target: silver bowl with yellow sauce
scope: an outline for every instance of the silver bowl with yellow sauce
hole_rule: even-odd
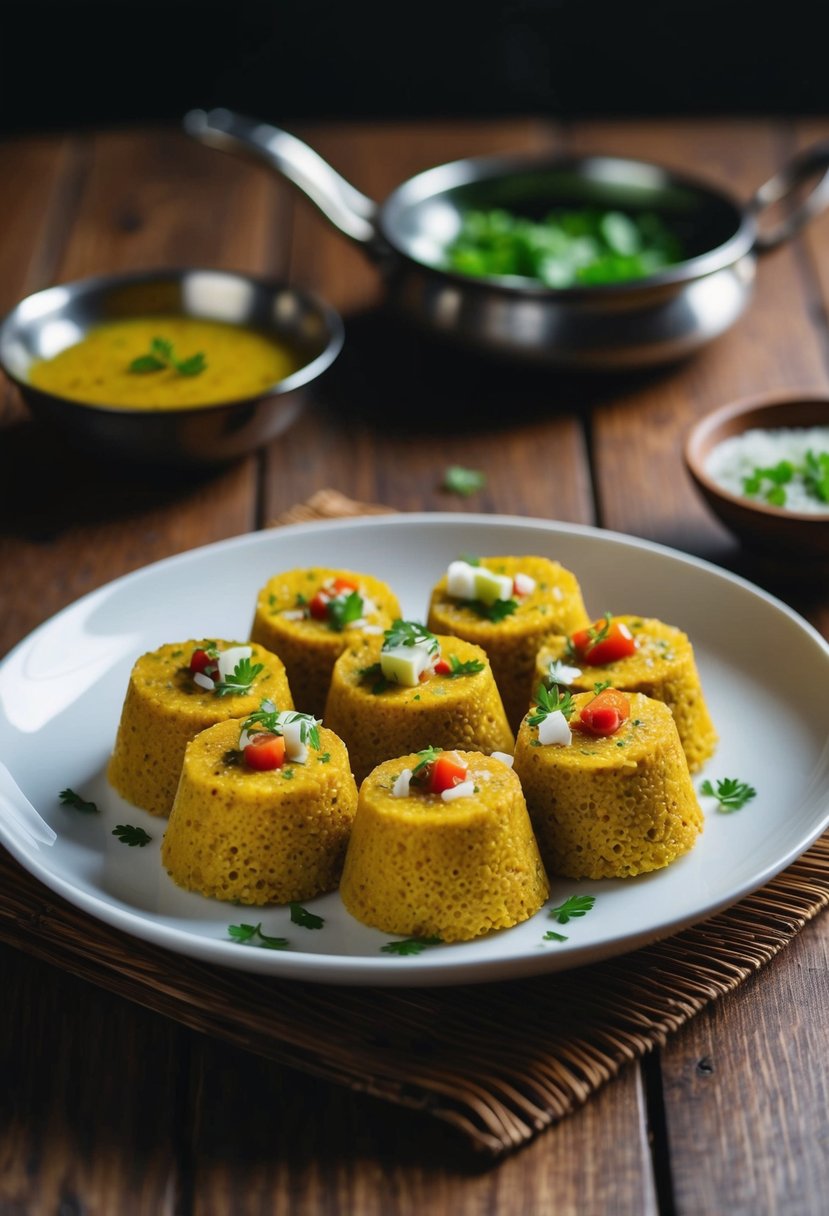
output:
[[[163,465],[207,465],[224,463],[262,446],[288,429],[303,407],[302,389],[329,367],[343,346],[343,321],[332,308],[293,286],[218,269],[152,271],[92,278],[52,287],[23,299],[0,323],[0,365],[19,390],[35,418],[77,445],[111,458]]]

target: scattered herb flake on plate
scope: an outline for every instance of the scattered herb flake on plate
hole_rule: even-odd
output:
[[[153,839],[143,828],[128,824],[118,824],[111,834],[118,837],[121,842],[131,847],[144,847]]]
[[[324,918],[310,912],[298,902],[291,902],[289,906],[290,908],[290,918],[293,923],[301,927],[314,930],[321,929],[324,925]]]
[[[717,799],[719,811],[723,813],[731,813],[742,808],[756,796],[756,790],[748,784],[737,779],[723,778],[716,781],[716,788],[708,778],[700,785],[700,792],[704,795]]]
[[[228,933],[231,939],[240,944],[249,944],[268,949],[279,950],[289,949],[289,942],[285,938],[267,935],[262,932],[261,922],[255,925],[244,924],[228,926]]]
[[[62,804],[87,813],[97,812],[98,808],[96,802],[85,800],[71,788],[68,787],[59,793],[59,799]]]
[[[566,924],[572,919],[582,917],[594,907],[595,901],[595,896],[582,896],[577,895],[569,897],[561,904],[548,911],[548,916],[561,924]]]
[[[408,956],[420,954],[425,948],[441,944],[441,939],[437,937],[427,937],[423,938],[411,938],[389,942],[380,948],[382,952],[401,956]]]

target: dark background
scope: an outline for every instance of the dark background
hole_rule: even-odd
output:
[[[561,117],[622,115],[824,113],[829,109],[829,57],[824,32],[827,21],[821,0],[788,0],[770,5],[733,0],[598,0],[539,0],[352,3],[334,0],[167,0],[0,0],[0,132],[174,120],[192,105],[222,105],[285,124],[311,119],[535,113]]]

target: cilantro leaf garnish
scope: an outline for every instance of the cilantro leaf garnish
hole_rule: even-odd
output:
[[[602,623],[591,625],[587,631],[588,637],[592,646],[604,641],[608,636],[612,621],[612,614],[608,611],[603,614]]]
[[[324,925],[324,918],[310,912],[297,902],[292,902],[289,904],[290,910],[290,918],[293,923],[301,927],[312,930],[321,929]]]
[[[551,714],[557,711],[562,713],[566,720],[569,720],[575,710],[575,706],[572,695],[568,689],[560,689],[556,684],[549,690],[543,683],[538,686],[536,694],[536,705],[533,713],[528,716],[528,725],[533,726],[538,726]]]
[[[271,936],[262,933],[261,922],[256,925],[244,924],[228,926],[228,934],[236,942],[240,944],[248,944],[260,946],[264,948],[280,950],[289,949],[289,943],[286,938]]]
[[[561,924],[566,924],[572,919],[580,918],[592,909],[595,903],[595,896],[581,896],[577,895],[568,897],[562,904],[549,910],[547,915]]]
[[[443,489],[464,497],[468,497],[484,488],[486,484],[486,475],[481,471],[457,465],[453,465],[446,468],[443,478]]]
[[[68,787],[59,793],[60,802],[64,805],[71,807],[80,811],[90,813],[97,812],[98,808],[96,802],[85,800],[71,788]]]
[[[118,837],[121,842],[131,847],[145,847],[153,838],[142,828],[127,824],[120,824],[111,832],[114,836]]]
[[[473,659],[465,661],[460,661],[455,654],[449,656],[450,671],[447,677],[452,678],[473,674],[476,674],[484,670],[484,663],[479,660]]]
[[[262,663],[252,663],[251,658],[242,658],[235,666],[233,672],[228,674],[223,680],[216,683],[214,690],[215,695],[221,696],[232,695],[244,695],[250,692],[252,683],[265,667]]]
[[[699,789],[702,794],[716,798],[719,805],[718,809],[723,813],[730,813],[743,807],[756,796],[756,790],[748,784],[737,779],[724,778],[717,780],[716,789],[710,780],[703,781]]]
[[[458,560],[465,562],[468,566],[479,567],[481,564],[481,559],[475,555],[467,554],[460,554]]]
[[[773,506],[785,506],[788,500],[785,487],[799,479],[806,494],[821,502],[829,502],[829,452],[824,451],[816,453],[811,449],[806,452],[802,465],[796,465],[785,459],[770,467],[756,466],[743,480],[743,493],[750,497],[761,496]]]
[[[498,623],[515,612],[518,607],[518,602],[511,598],[506,600],[496,600],[488,604],[478,600],[469,600],[466,605],[483,618],[494,623]]]
[[[441,753],[442,749],[430,746],[421,750],[416,753],[420,759],[412,770],[411,777],[415,778],[421,774],[429,765],[433,763]]]
[[[806,454],[803,469],[804,485],[807,492],[813,497],[822,502],[829,502],[829,452],[821,452],[816,454],[810,449]]]
[[[184,359],[177,358],[171,341],[160,337],[155,337],[150,341],[150,352],[136,358],[129,364],[129,372],[136,374],[149,374],[169,368],[174,370],[180,375],[187,377],[198,375],[206,369],[207,365],[204,354],[200,352]]]
[[[441,944],[441,939],[437,937],[429,937],[419,938],[415,937],[396,941],[391,941],[380,948],[382,952],[403,956],[407,956],[420,954],[425,948]]]
[[[358,675],[362,681],[372,680],[371,692],[375,695],[379,695],[391,686],[390,682],[386,679],[382,672],[382,668],[379,661],[358,670]]]
[[[360,619],[363,615],[364,608],[363,599],[357,591],[352,591],[346,596],[338,596],[330,599],[327,605],[327,624],[329,629],[336,632],[341,632],[350,624]]]
[[[384,632],[383,650],[399,647],[428,644],[429,653],[435,653],[439,645],[436,636],[424,626],[418,622],[398,619],[394,621],[391,627]]]
[[[556,932],[552,930],[548,930],[543,935],[542,940],[562,942],[568,940],[567,936]]]
[[[249,734],[255,727],[271,734],[280,735],[284,733],[283,726],[297,721],[300,725],[300,740],[304,745],[309,745],[315,750],[319,750],[320,745],[319,724],[312,715],[293,711],[279,711],[272,707],[272,702],[264,701],[258,710],[250,714],[244,721],[241,729]]]
[[[602,692],[611,687],[612,687],[612,680],[606,680],[604,681],[599,681],[594,683],[593,690],[594,694],[597,696]]]

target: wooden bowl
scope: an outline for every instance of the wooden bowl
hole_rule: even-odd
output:
[[[684,451],[686,465],[701,495],[718,518],[749,547],[789,553],[794,557],[829,558],[829,513],[816,514],[797,512],[771,505],[762,500],[739,496],[724,490],[706,473],[706,463],[711,452],[721,441],[752,429],[800,428],[829,425],[829,394],[812,389],[764,394],[725,405],[702,418],[687,435]]]

